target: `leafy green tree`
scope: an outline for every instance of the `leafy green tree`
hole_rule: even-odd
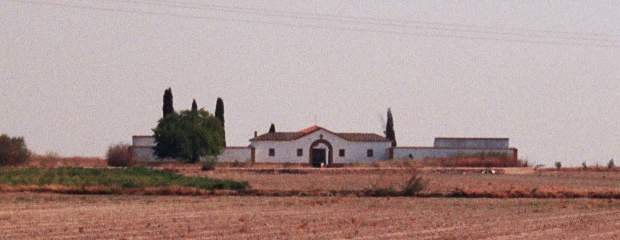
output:
[[[179,114],[175,113],[172,113],[159,120],[157,127],[153,130],[156,143],[155,154],[160,158],[176,158],[180,156],[181,151],[181,147],[185,139],[185,135],[184,130],[181,125],[181,118]]]
[[[163,117],[165,117],[173,113],[174,113],[173,101],[173,97],[171,88],[169,88],[165,90],[163,97],[163,105],[162,109],[163,113]]]
[[[276,131],[276,130],[275,126],[272,122],[269,129],[269,133],[275,133]]]
[[[222,99],[218,97],[216,102],[215,115],[216,118],[219,119],[223,129],[224,129],[224,146],[226,146],[225,133],[225,129],[224,110],[224,103]]]
[[[387,121],[386,126],[385,135],[388,140],[391,140],[392,144],[393,147],[397,146],[396,138],[395,135],[393,118],[392,113],[390,108],[388,108],[387,115]]]
[[[158,126],[153,130],[156,141],[155,154],[161,158],[171,158],[180,159],[189,162],[196,162],[202,157],[209,155],[218,155],[221,151],[224,145],[223,138],[224,132],[218,119],[208,112],[203,109],[197,109],[190,111],[183,111],[179,114],[172,114],[160,120]]]

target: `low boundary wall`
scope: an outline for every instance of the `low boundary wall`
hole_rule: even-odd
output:
[[[425,147],[396,147],[391,149],[391,159],[414,159],[437,158],[446,158],[462,156],[469,156],[486,155],[490,156],[497,155],[503,155],[514,160],[518,160],[518,150],[515,148],[500,148],[496,149],[482,148],[447,148]]]

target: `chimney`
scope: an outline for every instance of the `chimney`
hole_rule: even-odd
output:
[[[254,138],[256,138],[258,136],[257,131],[254,131]]]

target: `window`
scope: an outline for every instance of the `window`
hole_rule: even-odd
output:
[[[269,151],[269,156],[271,157],[275,156],[275,149],[274,148],[270,148]]]
[[[373,157],[374,154],[373,149],[368,149],[367,152],[367,157]]]
[[[303,156],[303,149],[299,148],[297,150],[297,155],[298,157]]]
[[[339,149],[339,157],[345,157],[345,149]]]

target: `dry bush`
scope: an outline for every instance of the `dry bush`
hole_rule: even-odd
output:
[[[209,171],[214,170],[217,164],[217,160],[214,158],[206,158],[202,164],[201,170],[204,171]]]
[[[248,164],[245,162],[240,162],[235,160],[234,162],[229,165],[232,167],[244,167]]]
[[[414,196],[425,189],[428,185],[428,181],[422,178],[417,172],[418,171],[414,171],[411,176],[407,181],[405,185],[402,190],[402,194],[405,196]]]
[[[402,186],[397,187],[391,184],[387,187],[381,186],[377,182],[371,185],[371,187],[363,191],[364,195],[381,197],[386,196],[417,196],[421,192],[426,189],[428,185],[428,181],[418,174],[417,170],[411,167],[412,171],[410,176]],[[380,175],[379,181],[383,180],[383,175]]]
[[[111,145],[108,149],[106,156],[108,166],[119,167],[127,167],[132,165],[132,160],[131,147],[129,144],[121,143]]]

